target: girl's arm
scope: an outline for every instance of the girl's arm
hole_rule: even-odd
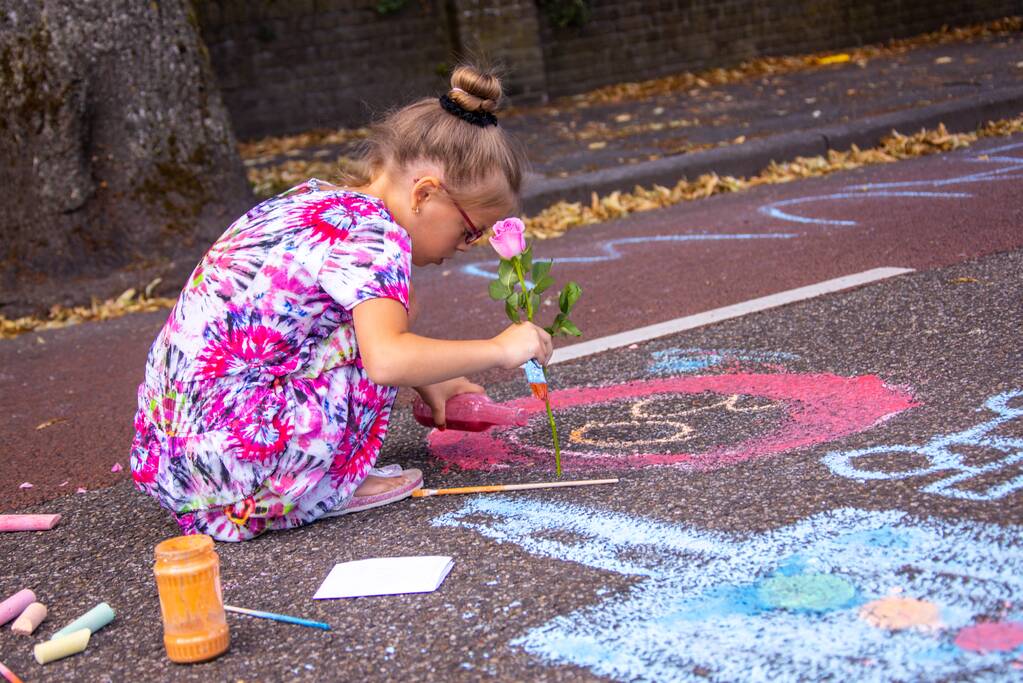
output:
[[[440,340],[414,334],[408,331],[408,317],[402,304],[393,299],[376,298],[359,303],[352,312],[360,355],[369,380],[377,384],[391,386],[422,386],[497,367],[514,368],[535,357],[545,365],[553,351],[551,337],[542,328],[527,322],[512,325],[490,340]]]

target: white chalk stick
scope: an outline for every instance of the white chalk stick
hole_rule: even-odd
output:
[[[46,617],[47,613],[46,606],[38,602],[34,602],[29,605],[15,621],[12,627],[13,632],[20,635],[30,635]]]
[[[61,659],[86,650],[91,634],[90,629],[82,629],[68,635],[37,644],[34,648],[34,656],[39,664],[44,664]]]
[[[0,603],[0,625],[4,624],[20,615],[28,605],[36,601],[36,597],[33,591],[29,589],[23,589]]]
[[[0,532],[35,531],[52,529],[57,525],[61,518],[61,514],[6,514],[0,516]]]

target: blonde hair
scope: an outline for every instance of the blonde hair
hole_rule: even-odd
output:
[[[498,125],[479,126],[445,110],[437,97],[422,99],[390,113],[370,127],[369,135],[363,144],[355,164],[342,170],[341,184],[352,186],[364,186],[387,168],[402,169],[419,159],[440,163],[445,169],[445,186],[466,204],[481,207],[497,206],[507,202],[508,189],[517,201],[527,163],[524,148]],[[496,113],[503,95],[500,78],[491,70],[463,64],[453,70],[447,97],[467,112]],[[485,187],[483,181],[492,178],[494,171],[499,171],[508,186]]]

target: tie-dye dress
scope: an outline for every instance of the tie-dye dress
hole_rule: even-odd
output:
[[[345,503],[373,466],[385,436],[396,389],[371,383],[361,363],[351,314],[356,305],[371,298],[393,298],[408,307],[411,254],[410,238],[378,199],[358,193],[325,188],[315,178],[260,204],[230,226],[197,266],[151,349],[140,389],[130,461],[135,485],[172,512],[185,534],[204,533],[223,541],[248,540],[269,529],[290,528],[311,522]]]

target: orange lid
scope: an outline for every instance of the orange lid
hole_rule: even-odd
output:
[[[213,549],[213,539],[207,535],[187,535],[170,538],[158,544],[155,549],[155,556],[157,560],[168,561],[184,561],[209,551]]]

